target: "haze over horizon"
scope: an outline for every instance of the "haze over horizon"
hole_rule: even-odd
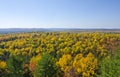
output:
[[[0,28],[78,28],[85,29],[85,28],[89,29],[93,28],[114,29],[120,29],[120,0],[0,0]]]

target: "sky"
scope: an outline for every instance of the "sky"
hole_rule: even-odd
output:
[[[120,0],[0,0],[0,28],[111,28],[109,29],[118,28],[116,29],[120,28]]]

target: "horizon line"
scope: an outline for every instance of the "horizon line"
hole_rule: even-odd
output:
[[[1,29],[120,29],[120,28],[76,28],[78,27],[72,28],[68,28],[58,27],[54,28],[56,27],[53,28],[52,27],[50,28],[42,28],[38,27],[34,28],[30,27],[24,27],[26,28],[21,27],[15,28],[17,27],[14,27],[10,28],[0,28]]]

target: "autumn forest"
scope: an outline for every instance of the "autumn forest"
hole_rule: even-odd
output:
[[[120,33],[116,32],[66,32],[28,32],[24,33],[16,33],[4,34],[0,34],[0,77],[119,77],[120,75]]]

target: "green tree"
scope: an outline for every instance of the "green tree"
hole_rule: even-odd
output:
[[[23,71],[24,67],[23,66],[24,60],[22,56],[18,56],[14,55],[15,56],[11,56],[7,61],[7,67],[9,71],[9,76],[12,77],[23,77]]]
[[[55,62],[54,64],[53,58],[50,54],[46,53],[45,53],[40,57],[42,58],[38,61],[37,65],[36,74],[37,77],[53,77],[56,73],[55,66]]]
[[[116,54],[116,55],[113,56],[113,55],[105,59],[101,62],[101,74],[97,77],[120,77],[120,60],[119,62],[120,58],[120,54],[119,56],[120,52],[120,49]]]

